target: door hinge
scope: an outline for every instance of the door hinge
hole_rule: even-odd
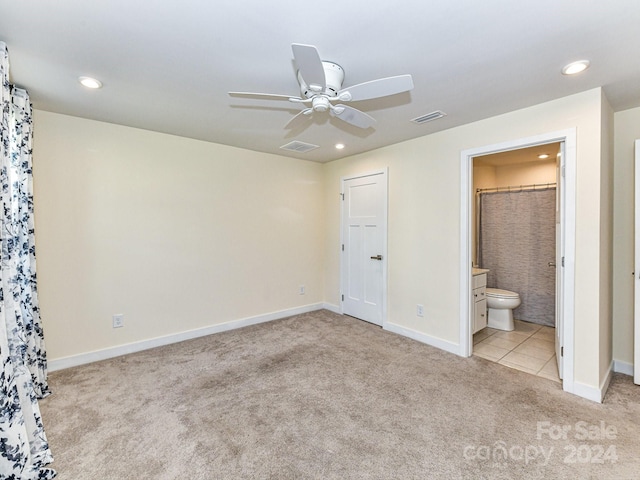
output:
[[[564,164],[561,168],[561,176],[564,177],[565,177],[566,173],[565,172],[565,168]]]
[[[341,198],[344,202],[345,196],[345,194],[344,193],[340,193]]]
[[[341,295],[341,300],[344,301],[344,295]]]
[[[565,265],[565,259],[564,255],[561,259],[561,266],[564,267]]]
[[[344,251],[344,244],[342,244],[341,249],[342,247],[342,251]]]
[[[564,347],[562,346],[560,350],[560,354],[562,358],[564,354]]]

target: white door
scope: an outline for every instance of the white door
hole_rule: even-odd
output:
[[[640,384],[640,140],[636,140],[635,143],[635,234],[635,246],[634,251],[635,255],[634,270],[634,331],[634,383]]]
[[[555,323],[555,349],[559,378],[563,379],[563,332],[562,311],[564,294],[563,289],[563,277],[564,273],[563,256],[564,235],[562,218],[564,214],[563,207],[564,203],[563,199],[564,191],[564,163],[563,159],[564,141],[561,145],[561,151],[557,154],[556,165],[556,255],[555,263],[556,267]]]
[[[374,174],[353,178],[343,179],[342,193],[342,313],[382,326],[384,315],[384,301],[386,293],[386,246],[387,172],[379,172]]]

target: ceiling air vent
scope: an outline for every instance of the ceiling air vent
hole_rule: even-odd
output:
[[[289,143],[280,147],[282,149],[296,152],[300,153],[304,153],[320,147],[317,145],[311,144],[298,141],[293,141]]]
[[[441,118],[447,115],[443,112],[439,110],[436,110],[436,111],[420,116],[411,120],[411,122],[413,122],[417,124],[421,124]]]

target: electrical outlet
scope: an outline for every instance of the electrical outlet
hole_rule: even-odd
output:
[[[305,293],[305,287],[304,285],[300,285],[299,288],[299,293],[300,295],[304,295]]]
[[[122,314],[114,314],[112,318],[112,322],[113,328],[119,328],[124,326],[124,315]]]
[[[416,311],[417,312],[417,316],[422,317],[424,317],[424,306],[418,303]]]

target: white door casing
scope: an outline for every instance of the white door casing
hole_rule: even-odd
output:
[[[635,208],[634,231],[634,254],[635,258],[634,263],[634,384],[640,384],[640,139],[635,141]]]
[[[342,201],[341,216],[341,277],[342,313],[382,326],[385,320],[387,254],[386,249],[387,227],[387,170],[342,179],[341,192]]]

